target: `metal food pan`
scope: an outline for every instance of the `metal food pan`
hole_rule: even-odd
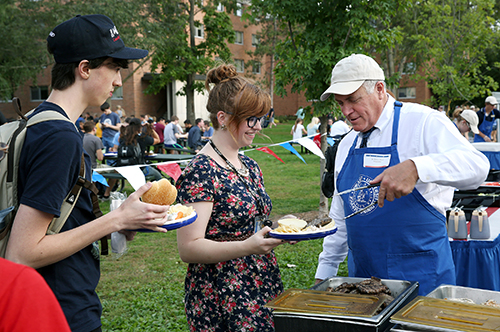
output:
[[[384,332],[389,330],[392,325],[389,320],[390,316],[413,299],[418,295],[418,282],[414,282],[397,280],[381,279],[382,283],[388,287],[391,291],[392,295],[395,299],[392,303],[378,314],[371,317],[362,317],[352,316],[312,314],[280,311],[274,311],[275,328],[276,332],[290,332],[294,331],[307,332],[327,331],[346,332]],[[331,277],[309,289],[314,290],[325,291],[329,287],[336,287],[345,282],[350,283],[359,282],[370,278],[336,277]]]
[[[467,287],[448,285],[441,285],[429,293],[427,296],[428,297],[440,299],[448,299],[452,298],[459,299],[468,299],[472,300],[476,304],[481,304],[489,300],[493,300],[500,305],[500,292]]]

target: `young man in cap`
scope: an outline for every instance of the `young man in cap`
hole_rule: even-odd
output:
[[[500,111],[495,108],[498,103],[494,96],[488,96],[485,100],[485,107],[477,111],[479,122],[478,127],[479,133],[474,136],[474,142],[491,142],[492,138],[491,136],[492,132],[496,126],[496,120],[500,118]]]
[[[76,16],[59,25],[51,31],[47,39],[49,51],[54,55],[55,63],[52,69],[52,90],[48,98],[35,110],[35,114],[48,110],[55,110],[71,121],[47,121],[29,127],[20,160],[19,177],[19,190],[20,206],[15,218],[6,254],[7,259],[36,268],[52,289],[62,308],[73,332],[101,331],[101,305],[95,290],[99,280],[99,254],[96,241],[116,231],[124,232],[130,240],[134,233],[127,230],[143,228],[164,232],[160,225],[165,223],[168,207],[143,203],[138,198],[152,186],[148,183],[135,192],[117,209],[97,219],[93,211],[90,191],[83,188],[74,208],[59,234],[46,235],[48,226],[54,216],[59,216],[62,202],[77,181],[83,152],[82,137],[73,124],[81,113],[89,106],[99,106],[112,95],[114,89],[122,85],[120,70],[127,67],[128,60],[139,59],[147,55],[147,51],[125,47],[113,22],[104,15]],[[90,181],[92,172],[90,158],[85,154],[85,176]]]
[[[316,274],[317,282],[335,275],[339,265],[345,258],[348,252],[349,275],[353,277],[376,277],[390,279],[419,281],[419,295],[425,294],[442,283],[455,284],[455,270],[446,229],[445,211],[451,204],[455,188],[464,189],[476,188],[485,180],[489,169],[489,163],[485,156],[470,145],[444,114],[422,105],[398,102],[386,92],[384,72],[372,58],[358,53],[338,61],[332,72],[331,85],[320,98],[324,102],[332,93],[343,114],[352,125],[354,130],[347,134],[339,145],[335,165],[335,193],[372,184],[380,186],[333,197],[330,214],[339,227],[337,233],[325,238]]]

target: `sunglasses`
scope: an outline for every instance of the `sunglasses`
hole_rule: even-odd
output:
[[[265,116],[257,117],[253,116],[249,117],[246,119],[248,127],[251,128],[255,127],[256,123],[257,125],[258,120],[261,125],[265,120],[267,116],[268,115],[263,115]],[[223,111],[228,114],[233,115],[233,112]]]
[[[8,152],[8,145],[6,143],[0,142],[0,161],[4,159],[4,158]]]

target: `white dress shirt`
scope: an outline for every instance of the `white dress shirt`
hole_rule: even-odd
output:
[[[477,150],[461,135],[452,122],[444,114],[422,105],[411,103],[403,103],[400,115],[397,146],[400,162],[410,159],[415,163],[419,178],[415,187],[422,195],[436,210],[445,215],[452,202],[455,189],[474,189],[483,183],[487,176],[490,168],[489,162],[485,155]],[[343,201],[340,196],[334,196],[329,215],[335,222],[338,229],[336,233],[325,238],[323,245],[323,251],[319,256],[319,262],[316,274],[316,279],[325,279],[336,275],[340,263],[344,261],[348,251]],[[388,101],[368,141],[368,147],[383,147],[391,145],[391,141],[395,99],[389,96]],[[337,193],[336,181],[356,136],[358,135],[357,148],[361,142],[361,133],[352,130],[342,141],[337,152],[335,166],[335,193]]]

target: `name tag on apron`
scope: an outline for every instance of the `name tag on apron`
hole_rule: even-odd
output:
[[[363,167],[370,168],[383,168],[389,166],[390,162],[391,156],[390,154],[364,154],[363,163]]]

